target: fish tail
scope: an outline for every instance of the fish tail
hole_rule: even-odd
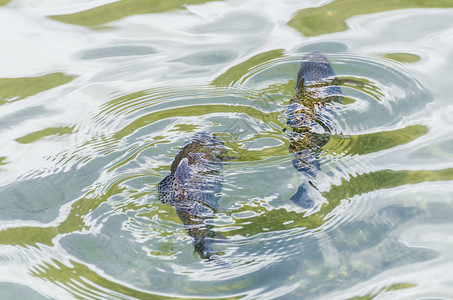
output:
[[[212,244],[212,239],[207,237],[199,237],[195,238],[193,243],[195,251],[199,254],[202,259],[211,259],[212,256],[217,255],[219,254],[215,252],[215,251]]]

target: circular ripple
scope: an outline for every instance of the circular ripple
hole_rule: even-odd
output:
[[[203,295],[214,279],[233,285],[242,282],[244,293],[254,294],[250,287],[276,290],[282,281],[255,282],[257,277],[247,277],[260,270],[265,279],[277,271],[303,268],[312,274],[323,271],[321,265],[336,267],[340,264],[328,255],[335,252],[332,244],[337,236],[331,231],[349,219],[342,216],[349,203],[381,188],[383,171],[370,166],[364,158],[409,142],[424,133],[423,126],[410,121],[411,115],[424,109],[430,95],[404,70],[388,61],[348,55],[329,55],[332,65],[342,83],[343,103],[328,106],[334,118],[330,120],[333,134],[319,154],[321,169],[313,184],[319,189],[320,199],[312,210],[304,210],[289,201],[303,177],[291,166],[292,155],[287,151],[291,141],[287,134],[285,111],[294,91],[295,80],[301,55],[270,59],[228,78],[232,84],[221,85],[215,80],[208,86],[157,87],[114,96],[100,106],[95,116],[77,128],[88,137],[77,149],[61,158],[60,164],[90,169],[90,165],[105,164],[95,181],[85,189],[84,196],[74,203],[68,219],[79,224],[66,229],[67,234],[59,241],[66,251],[119,280],[133,282],[136,287],[160,295],[170,295],[163,288],[166,282],[173,282],[176,292],[170,296],[185,297]],[[173,207],[159,203],[157,199],[157,184],[167,173],[178,150],[196,131],[211,130],[224,142],[232,159],[224,167],[224,180],[218,213],[204,221],[225,238],[213,245],[219,257],[209,262],[201,260],[194,251],[192,241]],[[289,257],[308,257],[291,266]],[[291,289],[292,272],[288,272],[286,289]],[[191,282],[191,292],[187,291],[184,282]],[[90,251],[77,245],[91,245]],[[105,259],[99,261],[100,252]]]

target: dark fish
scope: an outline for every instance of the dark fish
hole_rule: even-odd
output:
[[[159,183],[158,188],[159,198],[162,203],[170,204],[176,208],[179,217],[185,226],[188,233],[194,240],[194,247],[196,252],[198,252],[201,258],[211,258],[215,253],[211,243],[224,237],[212,231],[212,226],[208,225],[204,221],[210,217],[218,208],[217,203],[222,186],[223,177],[222,172],[223,161],[227,152],[222,142],[217,139],[215,135],[209,132],[199,132],[186,142],[175,158],[170,168],[171,174],[167,176]]]
[[[320,198],[321,196],[314,183],[316,176],[320,169],[319,159],[318,157],[320,149],[329,141],[333,129],[331,123],[333,116],[333,112],[328,106],[329,103],[342,101],[342,93],[335,73],[326,57],[322,53],[314,52],[305,56],[301,63],[297,78],[296,95],[291,100],[286,112],[287,119],[287,123],[292,129],[289,133],[291,138],[289,151],[294,154],[293,165],[297,170],[305,174],[303,181],[299,186],[296,194],[291,197],[291,200],[303,208],[313,208],[315,200]]]

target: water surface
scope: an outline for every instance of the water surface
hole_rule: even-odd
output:
[[[0,133],[3,144],[0,154],[0,286],[4,299],[172,299],[176,298],[257,299],[448,299],[453,297],[451,270],[453,195],[453,111],[450,74],[453,66],[453,1],[371,1],[257,1],[95,0],[74,2],[70,1],[0,0],[0,115]],[[289,201],[303,177],[292,166],[285,112],[293,94],[300,59],[313,50],[326,54],[339,78],[360,81],[362,85],[343,84],[344,103],[334,106],[333,135],[321,152],[321,172],[316,183],[323,198],[307,211]],[[192,242],[174,208],[157,201],[157,183],[168,174],[173,157],[188,138],[202,129],[212,131],[223,141],[233,159],[225,164],[219,212],[209,222],[228,242],[214,244],[224,263],[202,260],[193,250]]]

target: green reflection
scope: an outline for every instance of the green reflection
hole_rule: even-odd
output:
[[[418,286],[416,284],[408,283],[396,283],[398,284],[394,284],[387,288],[387,291],[394,291],[399,290],[406,289]]]
[[[416,285],[411,283],[396,283],[398,284],[394,284],[387,288],[383,288],[378,291],[378,292],[368,294],[364,296],[358,296],[346,299],[349,300],[370,300],[375,298],[381,294],[387,291],[387,292],[401,290],[408,289],[414,287],[416,287]]]
[[[2,6],[7,4],[11,1],[9,0],[0,0],[0,6]]]
[[[383,131],[374,133],[351,136],[346,138],[341,136],[335,135],[331,136],[331,138],[324,148],[327,149],[328,153],[346,153],[350,155],[363,155],[389,149],[401,145],[406,144],[424,135],[428,132],[428,128],[423,125],[415,125],[390,131]]]
[[[269,135],[260,135],[260,137],[273,137],[278,139],[284,143],[273,147],[268,147],[263,149],[251,150],[242,148],[243,141],[239,144],[238,142],[228,141],[224,142],[225,146],[230,149],[230,153],[235,161],[247,162],[258,161],[266,159],[270,159],[288,155],[288,151],[289,141],[277,136]]]
[[[314,229],[318,228],[327,222],[332,216],[327,217],[341,202],[341,200],[350,198],[354,196],[378,190],[397,187],[408,184],[415,184],[423,182],[436,181],[446,181],[453,180],[453,168],[433,171],[401,171],[383,170],[351,177],[349,181],[343,178],[341,186],[333,186],[329,191],[321,194],[327,199],[328,203],[323,204],[319,211],[306,217],[297,212],[288,211],[285,209],[272,209],[256,203],[249,204],[245,203],[238,209],[233,212],[236,213],[254,211],[257,215],[252,218],[243,220],[245,224],[241,224],[241,220],[236,220],[235,226],[240,227],[221,234],[226,236],[230,236],[238,234],[242,236],[252,236],[263,232],[263,228],[267,228],[270,231],[277,231],[295,229]],[[288,224],[288,220],[293,222]]]
[[[446,181],[453,180],[453,168],[441,170],[429,171],[420,170],[418,171],[402,171],[384,170],[358,175],[355,177],[351,177],[349,181],[343,178],[341,186],[333,186],[330,191],[322,194],[330,201],[337,202],[344,199],[381,189],[392,188],[408,184],[415,184],[423,182],[436,181]]]
[[[75,78],[74,76],[66,75],[62,73],[53,73],[37,77],[9,78],[0,78],[0,105],[9,102],[23,99],[28,97],[39,93],[56,87],[67,83],[71,81]]]
[[[9,245],[29,246],[28,245],[34,246],[38,243],[43,244],[49,246],[53,246],[52,239],[59,233],[57,228],[53,227],[24,227],[8,228],[0,231],[0,244]]]
[[[235,220],[234,229],[222,233],[225,237],[238,235],[245,237],[253,236],[264,232],[265,227],[267,232],[272,232],[295,229],[312,229],[317,228],[324,224],[326,220],[323,220],[324,215],[320,213],[309,215],[311,216],[305,217],[297,212],[287,210],[282,208],[278,209],[269,209],[256,203],[251,204],[242,204],[242,207],[234,211],[234,213],[251,212],[258,214],[249,219],[245,219],[243,223],[239,220]],[[289,225],[288,221],[293,221]]]
[[[268,51],[254,56],[244,62],[234,66],[229,69],[223,74],[219,76],[213,80],[212,84],[216,86],[228,86],[233,84],[237,82],[245,75],[249,73],[250,69],[255,67],[258,65],[273,59],[282,57],[284,49],[276,49],[274,50]]]
[[[59,235],[76,231],[89,230],[91,226],[85,225],[84,217],[97,208],[103,203],[107,201],[112,196],[121,193],[128,188],[122,186],[123,181],[124,182],[141,176],[139,175],[135,175],[129,177],[123,178],[112,184],[105,193],[97,197],[85,197],[72,204],[69,216],[56,227],[27,227],[8,228],[0,231],[0,244],[27,246],[37,246],[37,244],[42,244],[52,246],[53,244],[52,240]]]
[[[317,229],[329,220],[328,215],[340,204],[342,199],[347,199],[353,196],[385,188],[390,188],[410,184],[414,184],[426,181],[432,181],[453,180],[453,169],[435,171],[400,171],[384,170],[352,177],[349,181],[343,180],[341,186],[333,186],[330,191],[323,193],[328,202],[321,207],[320,211],[307,217],[302,216],[296,212],[289,212],[284,209],[269,209],[264,206],[244,203],[235,213],[251,211],[256,213],[251,224],[247,218],[245,224],[241,224],[241,220],[236,220],[239,228],[225,233],[226,236],[238,234],[245,236],[255,235],[261,233],[264,227],[271,231],[276,231],[294,229]],[[350,155],[363,155],[391,148],[408,143],[427,133],[428,129],[425,125],[415,125],[396,130],[346,137],[332,136],[331,140],[323,148],[330,152],[344,153]],[[247,150],[238,148],[231,142],[228,146],[233,149],[233,153],[239,153],[241,157],[252,157],[257,154]],[[264,150],[272,151],[268,157],[274,157],[278,155],[285,155],[288,141],[284,145]],[[288,220],[293,222],[288,224]]]
[[[134,299],[199,299],[199,297],[174,297],[144,292],[129,286],[108,279],[94,271],[84,264],[70,260],[68,264],[64,264],[54,258],[51,263],[47,263],[31,268],[30,273],[34,276],[54,283],[63,288],[74,296],[79,299],[108,299],[106,298],[124,299],[130,297],[134,297]],[[226,283],[220,283],[215,285],[215,290],[228,292],[233,288]],[[240,299],[246,295],[239,295],[234,297],[226,297],[218,296],[214,298],[207,298],[203,297],[203,299]],[[148,288],[152,288],[154,284],[148,278],[142,277],[146,282],[145,283]],[[103,254],[100,253],[99,261],[104,259]],[[173,291],[170,289],[165,291],[170,295]],[[212,292],[213,288],[209,286],[209,291]]]
[[[171,132],[174,131],[179,132],[183,132],[190,133],[198,131],[200,126],[198,125],[188,124],[189,123],[185,124],[179,124],[175,125],[172,129],[168,130]]]
[[[362,15],[398,9],[419,8],[448,8],[453,7],[453,0],[433,0],[429,1],[423,0],[386,0],[382,1],[360,0],[337,0],[326,5],[318,7],[305,9],[300,11],[290,20],[288,24],[293,27],[305,36],[316,36],[324,34],[347,30],[347,26],[345,22],[348,18],[358,15]]]
[[[31,272],[32,275],[55,283],[66,290],[74,296],[80,299],[94,298],[110,296],[115,298],[128,296],[140,299],[175,299],[171,297],[158,296],[136,290],[122,284],[107,279],[103,277],[83,264],[78,263],[74,261],[69,261],[72,266],[68,266],[56,260],[52,260],[52,263],[46,263],[38,268],[34,268]],[[148,285],[152,286],[151,281]]]
[[[132,102],[136,102],[143,97],[148,95],[148,93],[144,90],[128,94],[114,99],[101,106],[103,110],[99,111],[104,115],[108,115],[113,114],[116,109],[124,109],[129,106],[127,104],[131,103]]]
[[[157,111],[138,118],[116,133],[115,132],[114,138],[119,140],[131,134],[137,130],[147,125],[161,120],[175,118],[192,116],[194,117],[198,117],[202,115],[217,113],[243,113],[253,117],[264,121],[268,121],[272,120],[277,122],[280,112],[273,112],[267,113],[250,106],[236,106],[217,104],[212,104],[210,105],[194,105],[183,107],[177,107],[166,110]]]
[[[164,0],[166,1],[158,0],[124,0],[103,5],[90,9],[72,14],[51,16],[51,18],[61,22],[85,26],[95,26],[121,19],[127,16],[163,12],[176,9],[180,9],[187,5],[199,4],[213,1],[211,0]]]
[[[392,171],[386,170],[351,178],[349,182],[344,180],[342,185],[324,194],[329,203],[324,205],[319,212],[306,218],[297,213],[284,210],[268,210],[260,206],[256,207],[245,205],[238,211],[255,211],[258,215],[251,224],[246,225],[240,230],[243,235],[254,235],[263,231],[263,223],[269,230],[274,231],[298,228],[318,228],[327,221],[325,217],[340,204],[341,200],[359,194],[379,189],[432,180],[449,180],[453,178],[453,174],[447,170],[441,171]],[[0,231],[0,243],[15,245],[34,245],[40,243],[52,246],[52,239],[61,234],[88,229],[83,218],[112,196],[124,192],[126,188],[121,186],[123,182],[140,176],[136,175],[121,180],[111,185],[104,195],[93,198],[87,197],[79,200],[73,204],[68,218],[56,227],[27,227],[11,228]],[[324,148],[351,155],[362,155],[394,147],[411,141],[427,132],[427,128],[421,124],[396,130],[348,137],[333,136],[331,140]],[[187,108],[183,107],[153,113],[136,120],[117,133],[117,138],[120,139],[150,123],[170,117],[183,116],[197,116],[209,113],[220,112],[244,112],[249,115],[267,122],[278,122],[279,112],[266,113],[248,106],[208,105],[198,105]],[[243,141],[229,141],[225,143],[237,160],[246,162],[255,160],[272,159],[288,155],[287,150],[289,141],[281,136],[280,131],[262,133],[259,137],[271,137],[283,141],[281,145],[260,150],[250,150],[242,148],[243,143],[254,140],[256,136]],[[162,218],[177,223],[181,223],[172,210],[165,213],[169,208],[156,202],[154,206],[159,206],[159,214],[155,209],[146,215],[151,218],[157,214]],[[125,160],[109,170],[111,172],[116,168],[136,158],[143,149],[135,149]],[[148,144],[146,148],[153,147],[162,140]],[[293,223],[284,225],[287,220],[293,220]],[[35,139],[29,137],[30,142]]]
[[[22,137],[16,139],[16,141],[20,143],[25,144],[31,143],[39,140],[45,137],[56,135],[72,134],[74,130],[75,126],[71,127],[56,127],[48,128],[38,131],[34,132]]]
[[[389,59],[400,62],[405,63],[414,63],[420,60],[421,59],[418,55],[407,53],[385,53],[381,55]]]
[[[372,82],[364,78],[342,77],[337,78],[342,86],[350,86],[357,90],[358,90],[369,95],[378,101],[380,101],[385,95],[383,91],[376,85]],[[343,97],[342,105],[350,104],[355,102],[355,100],[348,97]]]
[[[283,94],[285,100],[286,101],[290,101],[287,99],[292,96],[294,92],[295,80],[289,80],[289,81],[285,83],[271,84],[267,86],[267,87],[257,91],[257,96],[261,99],[266,99],[266,97],[270,97],[273,93],[274,94],[281,96]],[[285,94],[287,91],[287,95]]]

